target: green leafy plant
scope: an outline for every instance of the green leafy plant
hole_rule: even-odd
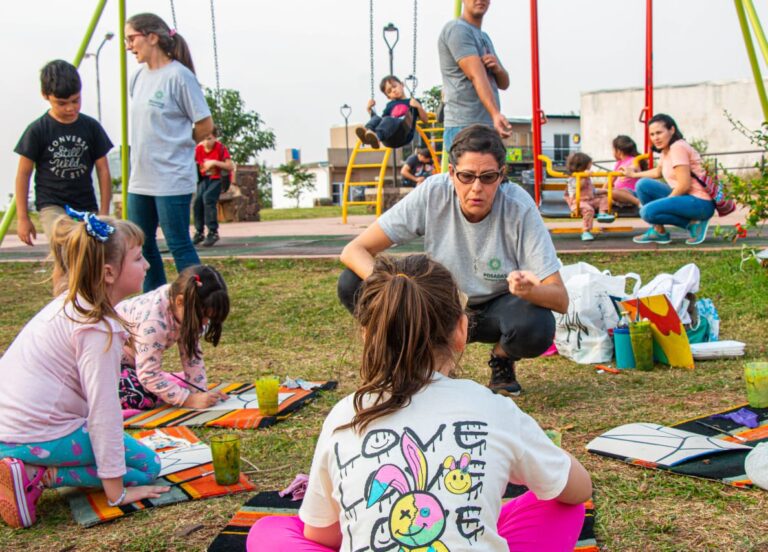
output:
[[[256,111],[248,110],[238,90],[222,89],[218,92],[211,89],[206,89],[205,96],[213,117],[214,122],[219,131],[219,139],[229,150],[233,161],[237,164],[248,164],[257,156],[260,151],[267,149],[275,149],[275,133],[270,129],[263,128],[264,122]]]
[[[437,113],[441,101],[442,85],[437,85],[425,91],[423,96],[419,100],[422,105],[427,112]]]
[[[292,161],[279,166],[277,171],[285,176],[283,188],[285,196],[296,201],[296,207],[298,208],[300,204],[300,198],[303,193],[315,189],[315,175],[295,161]]]
[[[728,196],[744,207],[749,208],[746,220],[746,228],[756,228],[759,236],[768,217],[768,162],[763,158],[755,164],[756,173],[750,176],[734,174],[724,170],[724,177],[721,182],[725,189]],[[731,115],[726,112],[726,116],[732,124],[733,129],[745,136],[752,144],[768,152],[768,123],[764,122],[758,130],[750,130],[742,123],[733,119]]]

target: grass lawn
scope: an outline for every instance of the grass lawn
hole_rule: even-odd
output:
[[[655,371],[597,375],[596,370],[557,357],[520,362],[517,374],[526,391],[516,402],[544,427],[563,430],[563,446],[576,455],[592,474],[598,515],[596,533],[603,550],[766,550],[768,546],[768,493],[760,490],[740,490],[717,483],[638,468],[586,453],[583,446],[597,434],[622,423],[645,421],[669,424],[744,402],[745,397],[740,360],[702,362],[692,371],[659,367]],[[254,481],[261,490],[282,489],[299,472],[308,473],[315,441],[325,415],[336,401],[355,389],[356,361],[360,351],[352,320],[335,299],[338,264],[330,261],[300,260],[228,260],[217,263],[232,290],[233,308],[218,349],[206,348],[206,361],[211,379],[246,380],[269,374],[340,380],[339,390],[326,394],[284,422],[266,430],[242,431],[244,454],[261,468]],[[54,492],[46,491],[38,507],[41,519],[32,529],[15,531],[0,526],[0,550],[204,550],[247,495],[193,502],[147,511],[96,528],[82,529],[73,522],[65,501]],[[702,271],[701,297],[711,297],[721,313],[721,336],[748,342],[747,358],[765,358],[768,333],[768,273],[751,263],[745,272],[738,271],[739,252],[697,252],[695,259]],[[47,266],[39,264],[3,264],[0,279],[0,350],[4,350],[24,323],[48,300]],[[646,281],[659,272],[672,272],[692,259],[690,252],[640,252],[631,254],[562,255],[565,263],[583,260],[616,273],[638,272]],[[462,359],[463,374],[480,382],[488,380],[487,345],[471,345]],[[205,528],[186,537],[177,535],[176,530],[196,522]],[[204,439],[214,432],[196,429]],[[177,358],[168,367],[176,369]]]
[[[333,217],[338,218],[342,216],[342,206],[319,206],[317,207],[304,208],[264,209],[260,210],[261,221],[289,220],[298,219],[307,219]],[[348,208],[348,215],[362,215],[367,214],[367,207],[362,205],[353,205]]]

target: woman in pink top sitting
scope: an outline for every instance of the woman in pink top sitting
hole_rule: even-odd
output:
[[[635,159],[639,154],[635,141],[627,135],[618,135],[612,142],[614,156],[616,160],[613,172],[621,172],[626,167],[633,167]],[[626,176],[621,176],[615,180],[613,187],[613,201],[622,204],[630,204],[639,207],[640,203],[635,190],[636,184],[639,179]],[[647,169],[647,163],[641,160],[640,165],[641,171]]]
[[[643,234],[632,239],[636,243],[654,243],[667,244],[671,242],[670,234],[665,230],[665,225],[671,224],[687,230],[691,237],[685,241],[689,245],[697,245],[705,240],[709,223],[715,209],[714,202],[696,178],[703,179],[706,175],[700,156],[684,139],[675,122],[668,114],[657,114],[649,122],[649,132],[654,151],[661,152],[659,164],[654,168],[644,171],[639,171],[630,166],[624,168],[625,176],[640,178],[636,186],[636,192],[642,206],[640,213],[641,218],[653,226]],[[657,180],[663,176],[665,183]]]

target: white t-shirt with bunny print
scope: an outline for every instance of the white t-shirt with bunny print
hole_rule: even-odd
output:
[[[571,459],[550,441],[534,420],[518,408],[512,400],[493,394],[489,389],[469,380],[453,379],[436,373],[431,383],[413,397],[409,406],[370,424],[361,435],[350,429],[333,431],[354,417],[353,396],[347,396],[334,407],[325,421],[316,447],[307,490],[298,515],[304,523],[323,528],[340,521],[343,536],[342,551],[418,549],[506,551],[507,543],[497,532],[497,522],[501,507],[501,499],[508,482],[527,486],[539,499],[548,500],[558,496],[567,484]]]

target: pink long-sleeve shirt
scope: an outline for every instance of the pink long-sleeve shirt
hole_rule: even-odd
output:
[[[170,294],[170,283],[147,293],[123,301],[117,305],[116,310],[131,325],[134,336],[134,349],[126,346],[123,352],[123,363],[135,366],[137,377],[144,388],[156,395],[164,402],[178,406],[182,405],[190,393],[189,389],[183,387],[166,378],[162,369],[162,359],[164,352],[178,342],[180,337],[180,325],[172,312]],[[199,387],[206,388],[207,382],[203,359],[187,356],[179,346],[181,363],[186,379]]]
[[[40,443],[64,437],[86,424],[96,461],[98,476],[103,479],[123,476],[126,472],[122,417],[118,389],[121,350],[129,334],[113,319],[95,324],[84,322],[62,295],[53,300],[27,323],[0,359],[0,441],[8,443]],[[108,328],[113,330],[110,344]],[[81,298],[80,305],[88,305]]]

